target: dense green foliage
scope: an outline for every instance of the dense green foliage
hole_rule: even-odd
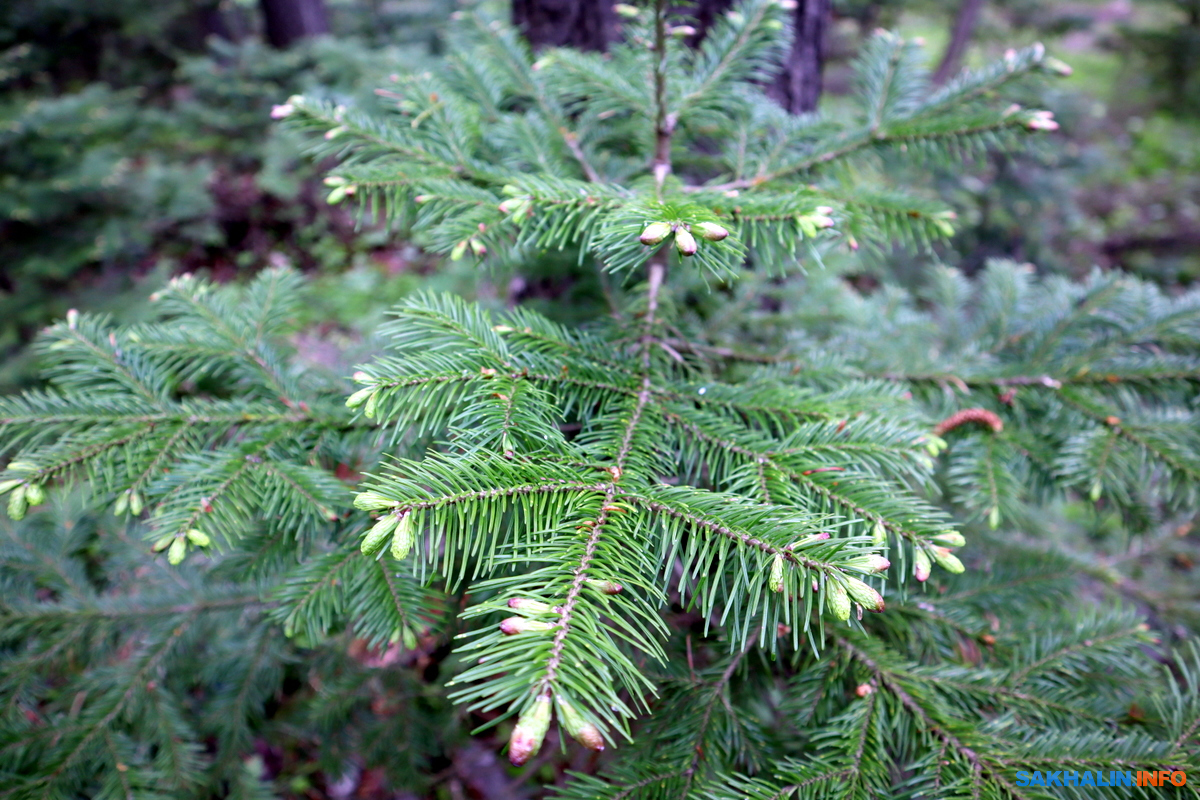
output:
[[[663,7],[642,10],[610,57],[555,50],[535,58],[510,29],[469,13],[454,28],[445,68],[393,81],[388,116],[296,96],[273,111],[339,163],[327,180],[330,202],[376,208],[428,250],[497,270],[559,251],[600,277],[609,311],[579,325],[430,292],[412,296],[380,331],[379,351],[348,380],[308,359],[291,338],[312,289],[291,269],[267,269],[244,289],[182,276],[154,296],[154,319],[133,325],[73,312],[38,341],[48,386],[0,400],[9,522],[0,558],[1,797],[293,796],[367,770],[395,789],[435,793],[448,755],[473,732],[537,776],[540,766],[570,758],[576,773],[549,775],[561,797],[1094,797],[1102,791],[1016,789],[1016,770],[1200,768],[1200,670],[1194,589],[1176,595],[1104,549],[1147,556],[1154,542],[1195,550],[1181,523],[1196,512],[1200,478],[1200,299],[1120,276],[1036,280],[1024,266],[996,261],[972,281],[943,268],[920,299],[892,287],[864,297],[818,268],[836,249],[927,245],[953,234],[954,213],[925,187],[895,181],[892,163],[948,165],[1055,125],[1049,113],[1010,104],[1021,84],[1064,69],[1035,45],[935,90],[928,85],[919,45],[888,33],[873,37],[858,60],[858,106],[848,115],[792,119],[758,89],[790,33],[780,3],[750,0],[722,19],[696,52],[672,34]],[[559,757],[550,723],[603,758]],[[1094,538],[1115,525],[1132,542],[1066,547],[1081,528]],[[262,742],[286,753],[285,765],[267,770]],[[1162,643],[1151,623],[1186,641]]]
[[[355,232],[352,221],[329,211],[312,187],[315,169],[302,159],[297,140],[273,127],[268,112],[277,99],[295,91],[318,91],[327,96],[364,103],[390,72],[406,68],[430,54],[430,24],[443,16],[437,4],[406,9],[403,16],[375,29],[396,32],[398,25],[416,25],[388,46],[367,44],[366,34],[306,42],[288,51],[276,51],[249,37],[234,43],[216,36],[203,40],[200,10],[191,3],[160,3],[150,15],[141,3],[43,4],[16,2],[0,10],[0,47],[7,47],[0,69],[0,188],[0,258],[6,266],[0,284],[0,349],[9,350],[83,297],[89,305],[130,289],[130,277],[156,270],[205,268],[225,278],[285,259],[304,268],[348,265],[353,255],[378,244]]]

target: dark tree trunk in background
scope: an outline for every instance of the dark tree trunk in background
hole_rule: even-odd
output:
[[[793,19],[795,36],[792,47],[786,59],[783,70],[772,85],[768,86],[768,93],[792,114],[810,113],[816,109],[822,90],[822,75],[826,50],[826,40],[832,9],[830,0],[799,0]]]
[[[569,46],[585,50],[604,51],[617,35],[616,15],[613,9],[613,0],[512,0],[512,22],[535,48],[562,46]]]
[[[822,90],[822,74],[826,49],[826,38],[831,15],[831,0],[798,0],[793,19],[795,34],[793,45],[775,81],[766,87],[767,93],[792,114],[807,113],[815,110]],[[698,32],[690,43],[696,45],[702,40],[708,28],[733,5],[733,0],[698,0],[689,8],[680,8],[695,19]]]
[[[986,0],[962,0],[957,13],[947,50],[933,77],[934,84],[942,84],[952,77],[959,69],[979,18],[980,13]]]
[[[267,40],[273,47],[285,49],[302,39],[330,32],[328,17],[323,0],[260,0]]]
[[[602,51],[619,36],[616,16],[610,0],[512,0],[512,21],[535,48],[551,46],[570,46],[588,50]],[[781,73],[766,91],[791,113],[805,113],[815,110],[822,88],[822,72],[825,55],[825,42],[831,15],[831,0],[798,0],[793,20],[796,36]],[[694,46],[702,40],[708,27],[733,5],[733,0],[698,0],[676,6],[673,10],[693,16],[698,33],[688,41]]]

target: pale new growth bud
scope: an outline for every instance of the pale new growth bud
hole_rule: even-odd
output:
[[[1054,57],[1045,57],[1042,63],[1045,68],[1054,73],[1060,76],[1065,77],[1069,76],[1073,74],[1073,68],[1064,62]]]
[[[10,496],[7,509],[9,517],[15,521],[19,521],[24,518],[28,506],[26,498],[27,486],[20,486],[14,490]]]
[[[545,613],[554,610],[549,604],[527,598],[510,598],[507,604],[510,608],[529,611],[539,613]]]
[[[389,508],[394,508],[400,506],[400,501],[393,500],[373,491],[365,491],[357,495],[353,503],[355,508],[366,511],[374,511]]]
[[[176,536],[170,544],[167,555],[168,563],[173,566],[181,563],[184,559],[186,555],[186,539]]]
[[[959,531],[945,531],[931,537],[933,541],[945,546],[954,547],[960,547],[966,544],[965,538]]]
[[[882,612],[885,607],[885,603],[881,595],[873,588],[867,584],[855,578],[846,578],[847,589],[850,596],[868,610]]]
[[[923,549],[917,549],[915,553],[914,566],[914,573],[916,580],[922,582],[928,579],[931,573],[932,563],[929,554]]]
[[[720,241],[724,239],[729,235],[729,231],[721,225],[710,222],[701,222],[696,225],[696,227],[703,238],[710,241]]]
[[[612,595],[619,594],[624,590],[621,584],[603,580],[595,579],[587,579],[586,582],[588,585],[604,594]]]
[[[531,205],[531,200],[527,197],[515,197],[504,201],[499,204],[499,209],[503,214],[519,215],[527,211]]]
[[[670,28],[670,35],[677,38],[685,38],[685,37],[694,35],[698,32],[695,27],[688,25],[681,25]]]
[[[504,619],[500,624],[500,629],[503,634],[510,636],[530,632],[545,632],[555,629],[556,626],[552,623],[524,618],[524,617],[515,616]]]
[[[964,572],[965,568],[961,561],[947,548],[943,547],[935,547],[933,550],[933,557],[937,564],[949,572],[956,574]]]
[[[639,238],[642,244],[649,246],[657,245],[664,240],[671,231],[671,225],[661,222],[655,222],[647,226],[642,233]]]
[[[368,530],[361,544],[361,552],[368,557],[373,557],[381,551],[388,538],[393,532],[400,519],[394,514],[389,514],[380,518],[372,528]]]
[[[881,547],[887,544],[887,532],[885,527],[882,522],[876,522],[872,529],[872,539],[875,546]]]
[[[639,17],[639,9],[631,4],[625,4],[623,3],[614,5],[613,8],[614,12],[623,17],[631,19]]]
[[[510,738],[509,755],[510,762],[517,766],[523,765],[540,747],[550,724],[551,714],[551,701],[548,695],[538,696],[533,704],[521,714]]]
[[[374,378],[364,371],[357,371],[350,376],[355,383],[365,384],[374,382]]]
[[[874,692],[874,688],[869,684],[861,684],[856,687],[855,692],[856,696],[860,698],[865,698]]]
[[[688,258],[697,252],[697,244],[695,239],[689,231],[680,228],[675,231],[675,245],[680,254]]]
[[[411,512],[400,515],[395,530],[391,546],[391,554],[394,559],[399,560],[405,559],[411,550],[414,543],[413,521]]]
[[[0,496],[1,496],[21,485],[24,481],[21,479],[9,479],[11,480],[0,481]]]
[[[802,548],[820,541],[828,540],[831,535],[827,532],[821,532],[810,535],[788,545],[786,549],[790,551],[794,551],[798,548]]]
[[[270,115],[274,119],[282,119],[288,117],[295,111],[295,107],[290,103],[281,104],[273,106]]]
[[[368,387],[357,391],[350,395],[345,403],[346,407],[353,409],[363,405],[376,391],[376,387]]]
[[[887,570],[891,565],[889,559],[877,554],[870,554],[865,556],[854,558],[847,563],[847,568],[867,574],[878,574]]]
[[[199,547],[208,547],[211,543],[210,537],[202,531],[198,529],[189,529],[185,534],[188,541]]]
[[[560,696],[556,698],[558,706],[560,722],[570,735],[590,750],[603,751],[605,747],[604,737],[596,725],[586,721],[578,711]]]
[[[774,592],[778,593],[783,591],[784,585],[784,559],[781,554],[777,554],[774,558],[771,569],[769,579],[769,588]]]
[[[838,583],[834,581],[830,581],[827,586],[827,607],[832,615],[838,620],[845,621],[849,619],[851,611],[851,603],[850,598],[845,589]]]
[[[1041,110],[1032,112],[1024,124],[1031,130],[1051,131],[1059,129],[1059,124],[1053,118],[1053,112]]]
[[[144,502],[140,493],[131,490],[129,493],[129,509],[132,515],[136,516],[140,516],[144,507]]]
[[[26,490],[26,499],[29,506],[37,506],[46,500],[46,493],[43,487],[39,484],[30,484]]]

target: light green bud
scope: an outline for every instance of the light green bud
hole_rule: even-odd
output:
[[[663,222],[655,222],[648,225],[641,234],[639,238],[642,244],[649,246],[657,245],[663,241],[671,232],[671,226]]]
[[[551,721],[551,702],[548,694],[538,697],[520,716],[510,738],[509,759],[516,766],[523,765],[541,746]]]
[[[695,226],[698,230],[699,234],[705,239],[711,241],[719,241],[724,239],[729,236],[729,231],[721,225],[710,222],[701,222]]]
[[[828,580],[827,585],[827,608],[834,617],[842,622],[849,619],[851,611],[851,602],[846,590],[836,580]]]
[[[364,491],[356,496],[353,504],[356,509],[367,511],[376,511],[388,508],[395,508],[400,505],[400,501],[393,500],[373,491]]]
[[[361,552],[368,557],[373,557],[379,553],[399,522],[398,515],[391,513],[380,518],[372,528],[368,530],[361,544]]]
[[[852,599],[868,610],[878,612],[884,611],[885,603],[881,595],[873,588],[864,582],[847,576],[846,581],[847,591]]]
[[[682,228],[678,228],[675,233],[675,246],[679,253],[685,257],[689,257],[695,254],[697,250],[697,242],[690,232]]]
[[[931,573],[932,563],[928,553],[924,548],[919,548],[915,550],[914,569],[914,573],[916,580],[922,582],[928,579]]]
[[[199,529],[191,529],[186,532],[186,539],[198,547],[208,547],[211,543],[210,537]]]
[[[781,554],[777,554],[774,558],[770,572],[769,581],[769,586],[772,591],[778,593],[783,591],[784,585],[784,559]]]
[[[583,716],[570,704],[560,696],[556,698],[558,707],[560,722],[570,735],[586,747],[595,751],[603,751],[605,746],[604,738],[597,726],[585,720]]]
[[[7,509],[9,517],[14,521],[18,521],[24,518],[28,506],[26,498],[27,487],[23,485],[14,490],[10,496]]]
[[[345,403],[346,407],[353,409],[363,405],[376,391],[376,387],[369,387],[356,391],[349,396]]]
[[[411,512],[403,514],[399,519],[393,537],[391,547],[391,554],[394,559],[399,560],[405,559],[411,550],[414,543],[413,522]]]
[[[960,547],[966,545],[966,539],[959,531],[945,531],[931,537],[933,541],[945,546],[954,547]]]
[[[26,500],[29,506],[37,506],[44,502],[46,498],[46,493],[43,486],[39,484],[30,484],[26,490]]]
[[[933,550],[933,558],[941,567],[949,572],[956,574],[963,573],[965,568],[961,561],[947,548],[943,547],[935,547]]]

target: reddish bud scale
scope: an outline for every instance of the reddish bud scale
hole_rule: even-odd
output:
[[[989,427],[995,434],[1003,431],[1003,421],[995,413],[983,408],[971,408],[959,411],[937,424],[934,429],[934,433],[940,436],[964,424],[971,423],[977,423]]]
[[[510,737],[509,760],[516,766],[522,765],[540,748],[549,726],[551,715],[551,704],[549,696],[539,696],[533,704],[522,713]]]

